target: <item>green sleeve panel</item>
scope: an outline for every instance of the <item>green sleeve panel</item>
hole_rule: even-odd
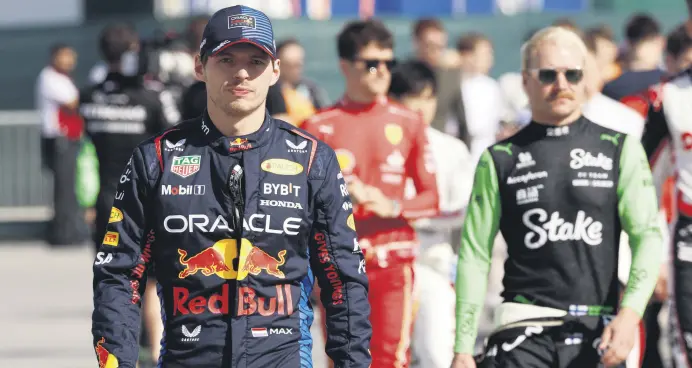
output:
[[[498,231],[501,212],[498,179],[491,154],[486,150],[481,157],[476,169],[473,188],[463,228],[456,278],[456,333],[455,352],[472,354],[475,344],[480,316],[484,304],[492,255],[492,251],[495,237]]]
[[[628,235],[632,256],[632,261],[629,279],[621,306],[631,308],[641,316],[645,310],[658,278],[662,254],[663,240],[658,221],[658,205],[651,172],[646,155],[639,141],[627,135],[621,152],[619,180],[617,189],[619,218],[623,229]]]

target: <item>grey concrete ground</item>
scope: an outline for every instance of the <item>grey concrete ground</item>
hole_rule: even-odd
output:
[[[90,331],[90,322],[92,306],[92,275],[91,270],[93,258],[90,248],[74,248],[63,250],[52,250],[39,241],[19,243],[0,243],[0,367],[25,368],[92,368],[97,366]],[[326,367],[320,333],[315,333],[315,368]],[[321,321],[315,321],[315,327]]]
[[[90,315],[92,307],[91,294],[91,271],[92,257],[88,249],[74,249],[59,251],[51,251],[40,243],[28,242],[0,246],[0,367],[32,368],[39,367],[70,368],[86,368],[96,366],[94,350],[91,345],[90,324]]]

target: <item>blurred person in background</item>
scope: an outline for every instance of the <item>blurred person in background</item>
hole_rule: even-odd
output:
[[[438,104],[431,127],[454,136],[469,144],[469,138],[466,123],[466,115],[463,102],[461,89],[458,82],[461,77],[461,71],[458,67],[450,66],[445,57],[448,41],[448,34],[440,20],[431,18],[418,19],[413,28],[413,39],[416,59],[425,63],[436,72]]]
[[[437,185],[439,196],[439,217],[415,220],[414,224],[420,243],[420,248],[415,267],[414,297],[417,303],[412,344],[412,367],[429,368],[449,368],[453,355],[455,293],[453,288],[454,254],[452,247],[452,230],[460,229],[463,221],[463,213],[471,191],[473,166],[468,149],[464,143],[456,138],[428,126],[426,132],[432,154],[437,170]],[[392,73],[392,80],[388,95],[413,111],[420,114],[426,124],[430,124],[435,114],[437,100],[436,95],[436,81],[434,71],[421,61],[409,61],[397,66]],[[416,195],[413,183],[408,180],[408,197],[412,199]]]
[[[86,123],[86,131],[94,145],[99,163],[100,189],[96,205],[96,228],[94,232],[94,244],[97,251],[96,265],[107,263],[108,252],[97,252],[103,243],[108,223],[121,220],[122,213],[113,207],[113,198],[120,199],[124,196],[124,192],[117,192],[118,184],[128,180],[127,176],[121,176],[123,167],[127,164],[131,153],[140,142],[178,122],[180,117],[172,97],[159,82],[144,81],[141,74],[123,75],[122,70],[123,57],[131,50],[131,46],[139,37],[135,29],[126,24],[114,24],[105,27],[99,37],[99,49],[103,60],[108,67],[108,73],[104,81],[81,92],[80,111]],[[156,292],[156,279],[150,276],[147,291],[144,297],[144,320],[148,336],[147,343],[151,350],[151,355],[154,363],[158,359],[163,328],[160,317],[160,306]],[[164,151],[175,151],[184,145],[184,140],[180,142],[165,141]]]
[[[599,62],[596,56],[597,50],[593,43],[585,42],[588,50],[584,72],[584,79],[586,91],[586,95],[585,102],[582,108],[584,116],[596,123],[603,126],[634,137],[638,139],[642,136],[645,120],[641,115],[626,105],[601,93],[605,80],[602,67]]]
[[[605,81],[603,76],[601,67],[596,57],[596,50],[591,43],[585,43],[589,49],[585,70],[586,95],[587,101],[583,107],[583,115],[598,124],[638,139],[642,138],[645,122],[645,118],[640,113],[624,104],[605,96],[600,92]],[[651,300],[643,316],[641,326],[642,333],[638,334],[638,340],[628,358],[628,367],[662,367],[663,363],[658,348],[661,330],[658,320],[663,303],[667,298],[667,291],[668,269],[665,262],[661,262],[657,283]],[[628,234],[622,231],[620,239],[618,275],[623,288],[628,282],[631,263],[631,255]],[[659,227],[664,239],[668,239],[668,228],[665,211],[659,211]],[[662,258],[667,259],[668,249],[663,247]]]
[[[432,217],[438,213],[438,197],[434,164],[427,138],[425,125],[418,114],[387,98],[391,77],[391,70],[395,64],[393,36],[381,21],[374,20],[349,22],[340,32],[337,39],[340,70],[345,79],[346,89],[343,97],[334,106],[319,113],[305,122],[304,128],[335,149],[351,197],[359,240],[354,249],[363,248],[370,286],[369,298],[371,306],[370,320],[373,326],[371,345],[373,368],[406,367],[410,364],[410,340],[413,323],[413,268],[418,242],[415,231],[410,222],[419,218]],[[412,178],[417,194],[415,198],[405,199],[406,178]]]
[[[618,77],[621,72],[619,64],[617,63],[618,51],[618,47],[612,30],[610,26],[604,24],[587,29],[584,34],[584,40],[588,47],[593,50],[602,79],[606,83]]]
[[[206,85],[204,81],[196,80],[185,89],[180,100],[180,108],[181,118],[184,120],[194,119],[202,115],[206,107],[207,96],[206,93]],[[204,28],[208,20],[208,16],[200,16],[192,19],[188,26],[186,34],[186,39],[188,43],[188,50],[193,59],[199,54],[199,50],[203,37]]]
[[[672,249],[670,249],[672,270],[670,283],[671,303],[670,324],[673,360],[673,366],[677,368],[692,366],[692,287],[689,281],[692,276],[692,183],[692,158],[691,151],[692,111],[690,110],[692,98],[692,68],[682,69],[689,63],[687,52],[689,41],[678,28],[669,35],[666,47],[667,52],[666,61],[670,68],[667,80],[652,86],[645,92],[631,96],[644,107],[647,114],[647,121],[642,141],[650,161],[650,165],[654,168],[671,161],[674,167],[674,191],[672,209]],[[661,154],[668,146],[672,152],[673,160]],[[664,195],[661,202],[666,203]]]
[[[43,68],[37,80],[35,89],[36,107],[41,118],[42,128],[41,154],[44,167],[53,174],[53,218],[50,224],[46,239],[49,244],[57,246],[76,245],[88,239],[88,229],[75,192],[76,184],[77,157],[80,149],[84,123],[78,113],[79,99],[79,92],[71,76],[76,65],[77,55],[73,48],[65,44],[56,44],[50,50],[50,64]]]
[[[564,28],[573,32],[581,37],[583,35],[583,31],[582,30],[572,18],[566,17],[562,17],[553,21],[552,26]]]
[[[477,162],[484,150],[495,142],[506,107],[506,103],[498,82],[488,75],[494,64],[494,53],[492,43],[485,35],[478,33],[470,33],[461,36],[457,43],[457,50],[460,54],[462,69],[462,75],[459,81],[465,108],[466,122],[469,138],[468,143],[473,163]]]
[[[663,58],[665,42],[659,23],[650,15],[642,13],[638,13],[629,18],[625,28],[625,35],[627,42],[627,47],[622,65],[622,75],[604,85],[603,94],[613,99],[621,101],[623,97],[642,91],[659,82],[664,75],[664,71],[660,69]]]
[[[692,35],[688,34],[683,24],[673,30],[667,37],[665,62],[667,74],[670,76],[674,76],[688,69],[692,64]]]
[[[270,88],[267,100],[267,109],[275,118],[284,120],[294,125],[298,125],[321,109],[328,106],[329,101],[325,91],[314,82],[304,76],[305,48],[295,39],[287,39],[277,44],[277,52],[282,64],[282,71],[279,82]]]
[[[478,367],[594,367],[601,363],[608,367],[619,366],[631,351],[640,320],[656,282],[660,261],[662,241],[657,222],[656,196],[643,150],[637,139],[600,126],[583,117],[581,109],[586,93],[584,71],[588,51],[579,35],[560,27],[548,27],[534,35],[522,49],[522,70],[533,117],[532,122],[518,133],[486,150],[478,165],[464,227],[457,272],[457,321],[454,367],[475,367],[473,348],[486,285],[485,279],[496,233],[500,230],[508,244],[508,258],[505,264],[503,301],[495,316],[495,327]],[[620,284],[611,276],[617,272],[618,257],[617,248],[621,228],[629,234],[632,251],[632,270],[622,303],[619,298]]]
[[[146,72],[147,77],[163,83],[166,89],[171,92],[175,100],[181,103],[184,91],[197,82],[194,71],[194,60],[199,51],[204,28],[209,19],[209,15],[199,15],[191,18],[182,34],[170,32],[161,39],[149,40],[148,44],[161,43],[157,45],[151,45],[145,50],[148,54],[142,55],[148,59],[144,64],[147,68]]]
[[[94,266],[94,311],[92,317],[93,342],[102,367],[120,361],[120,367],[133,367],[138,354],[136,334],[140,315],[139,294],[144,293],[147,271],[153,268],[159,284],[165,328],[159,367],[287,367],[310,366],[312,308],[305,296],[309,295],[316,277],[321,287],[321,298],[327,309],[327,352],[337,367],[366,368],[371,364],[368,285],[363,256],[357,248],[357,238],[348,194],[333,149],[303,131],[271,117],[265,107],[268,88],[279,80],[280,65],[275,48],[273,27],[267,15],[250,7],[237,5],[219,10],[209,19],[195,64],[196,77],[207,82],[207,108],[204,115],[181,123],[142,142],[135,148],[119,182],[113,212],[108,225],[109,235],[99,250],[113,255],[108,260]],[[213,218],[214,224],[193,221],[201,218]]]
[[[136,76],[140,71],[140,59],[141,43],[139,38],[138,38],[131,41],[127,51],[123,55],[119,64],[120,68],[119,72],[123,75],[128,76]],[[102,83],[106,78],[110,71],[108,63],[104,60],[100,60],[89,70],[88,77],[89,84],[94,85]],[[134,26],[130,25],[133,28],[134,30]]]
[[[517,71],[512,71],[503,74],[498,79],[498,84],[502,92],[506,108],[502,120],[502,128],[498,135],[497,140],[502,140],[512,135],[519,129],[529,123],[531,119],[531,113],[529,107],[528,97],[523,86],[523,78],[521,73]],[[531,29],[525,35],[523,39],[524,43],[528,41],[539,29]]]

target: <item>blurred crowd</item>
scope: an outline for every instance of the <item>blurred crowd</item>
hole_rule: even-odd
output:
[[[185,30],[157,44],[144,42],[135,29],[126,23],[107,26],[93,45],[101,51],[102,59],[90,72],[90,85],[77,86],[71,76],[79,55],[68,44],[57,44],[50,51],[50,59],[38,77],[36,87],[36,107],[42,119],[42,155],[44,166],[54,177],[54,216],[47,241],[54,246],[72,246],[90,242],[101,243],[118,181],[134,146],[139,142],[183,120],[201,116],[208,101],[204,83],[196,80],[194,58],[198,53],[207,16],[191,19]],[[419,19],[411,30],[411,41],[416,48],[412,60],[382,65],[365,65],[393,75],[389,95],[422,115],[435,131],[444,134],[444,139],[434,141],[468,158],[459,163],[458,180],[470,192],[475,164],[486,147],[513,134],[532,119],[518,64],[515,71],[493,79],[490,74],[494,64],[493,41],[481,33],[449,35],[440,19]],[[567,18],[557,20],[554,25],[569,28],[582,35],[591,55],[589,85],[590,97],[584,113],[597,122],[611,120],[602,115],[621,110],[631,121],[629,134],[642,135],[647,106],[628,97],[686,69],[692,64],[692,22],[681,25],[665,35],[659,21],[643,13],[632,15],[623,27],[624,41],[616,40],[611,26],[597,23],[583,30]],[[273,116],[298,126],[322,109],[329,107],[336,96],[328,96],[319,82],[304,75],[306,45],[297,39],[286,37],[276,43],[281,66],[280,82],[270,88],[266,106]],[[649,330],[644,367],[663,366],[658,347],[659,329],[658,314],[667,298],[665,279],[662,275],[661,286],[656,290],[646,323]],[[479,342],[490,332],[493,308],[500,302],[502,265],[507,253],[498,238],[493,261],[490,286]],[[442,274],[442,283],[453,283],[452,267],[444,263],[459,246],[463,217],[457,217],[445,235],[451,249],[429,254],[431,269]],[[142,344],[152,346],[152,355],[156,358],[161,327],[154,322],[159,318],[158,303],[144,303],[150,338]],[[171,143],[165,150],[176,150]],[[401,86],[407,93],[396,92]],[[423,83],[418,88],[408,84]],[[425,82],[428,72],[432,81]],[[452,297],[450,318],[454,307]]]

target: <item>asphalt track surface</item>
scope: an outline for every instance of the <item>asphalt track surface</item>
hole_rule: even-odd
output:
[[[0,242],[0,367],[25,368],[93,368],[97,366],[91,335],[92,289],[92,271],[93,255],[89,246],[54,250],[40,242]],[[321,341],[315,341],[314,356],[314,368],[326,367]],[[312,333],[316,340],[321,340],[321,333]],[[319,325],[319,321],[315,321],[313,328]]]

